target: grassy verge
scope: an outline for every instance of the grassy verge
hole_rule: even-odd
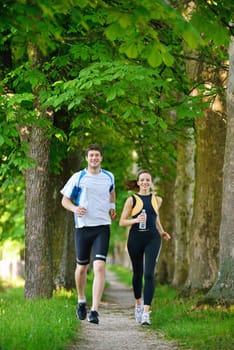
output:
[[[225,350],[234,349],[234,307],[228,309],[223,307],[215,308],[205,305],[198,307],[196,305],[201,295],[197,295],[190,298],[184,299],[180,297],[178,291],[168,286],[162,286],[158,285],[156,289],[155,296],[153,301],[151,318],[152,322],[151,329],[153,329],[158,333],[164,334],[168,339],[177,341],[183,349],[210,350]],[[110,269],[115,272],[121,281],[129,285],[131,284],[131,274],[129,270],[115,266]]]
[[[76,291],[68,292],[62,290],[53,294],[53,299],[29,301],[24,299],[23,294],[23,287],[9,288],[2,288],[0,294],[0,350],[64,350],[69,343],[78,336],[80,323],[75,316],[75,311],[77,300],[77,296]],[[187,349],[206,350],[228,350],[234,349],[234,309],[214,308],[204,305],[201,307],[196,307],[199,296],[192,297],[187,299],[182,299],[176,290],[168,286],[158,286],[156,290],[155,297],[153,301],[151,318],[152,322],[151,328],[158,334],[162,334],[171,340],[175,340],[180,344],[181,348]],[[115,272],[121,281],[131,287],[131,280],[132,274],[126,269],[116,266],[110,266],[111,270]],[[86,292],[87,301],[90,302],[91,298],[91,283],[93,276],[91,272],[88,276]]]
[[[23,287],[11,287],[3,288],[2,286],[0,294],[0,350],[64,350],[67,344],[77,337],[79,333],[80,322],[76,319],[75,314],[77,299],[76,291],[69,292],[62,290],[55,292],[52,299],[30,301],[24,299],[23,291]],[[92,277],[90,273],[87,283],[87,299],[90,300],[90,281]]]

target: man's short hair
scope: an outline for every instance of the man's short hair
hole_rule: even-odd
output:
[[[89,151],[94,150],[99,151],[102,157],[103,155],[103,151],[101,146],[97,144],[93,144],[89,145],[85,152],[86,157],[87,156]]]

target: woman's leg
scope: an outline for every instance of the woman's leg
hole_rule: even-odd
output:
[[[128,244],[128,251],[131,262],[133,271],[132,282],[134,294],[136,300],[136,304],[141,304],[142,290],[142,286],[143,280],[142,282],[143,276],[143,261],[144,251],[140,244],[139,244],[138,240],[129,239]]]
[[[155,269],[161,246],[161,241],[160,237],[156,237],[155,239],[151,240],[145,249],[145,259],[144,280],[144,311],[149,311],[152,300],[154,295],[155,287]]]

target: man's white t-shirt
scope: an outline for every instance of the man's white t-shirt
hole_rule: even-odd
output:
[[[62,194],[70,199],[77,205],[84,205],[87,210],[86,215],[80,218],[74,213],[75,225],[76,228],[86,226],[92,226],[107,225],[111,224],[111,219],[109,214],[110,204],[110,194],[113,190],[115,186],[114,181],[114,175],[110,172],[103,169],[97,174],[91,174],[85,169],[72,175],[61,191]]]

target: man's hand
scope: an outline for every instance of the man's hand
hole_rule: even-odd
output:
[[[109,212],[109,214],[112,220],[115,220],[117,218],[117,214],[115,210],[116,209],[110,209]]]
[[[87,211],[87,209],[81,206],[76,206],[76,208],[74,212],[75,213],[79,216],[77,217],[81,217],[85,215]]]

